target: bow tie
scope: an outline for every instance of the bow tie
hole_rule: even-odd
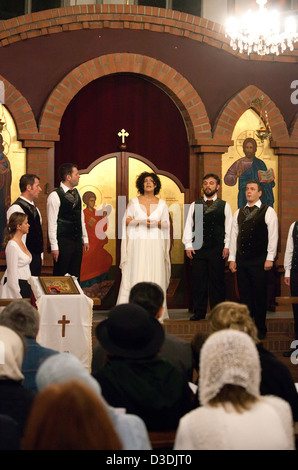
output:
[[[213,200],[206,200],[206,203],[209,208],[213,203]]]

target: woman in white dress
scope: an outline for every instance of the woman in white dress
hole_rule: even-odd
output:
[[[30,265],[32,257],[26,246],[22,240],[22,235],[29,233],[28,217],[23,213],[15,212],[10,217],[4,232],[4,245],[6,245],[5,251],[7,268],[1,280],[1,298],[30,298],[31,292],[31,288],[27,281],[31,275],[29,264]]]
[[[136,186],[140,195],[131,199],[128,204],[123,221],[123,237],[121,247],[121,258],[120,267],[122,271],[122,278],[117,303],[118,304],[128,303],[131,288],[136,284],[140,282],[153,282],[159,285],[163,289],[165,298],[163,313],[161,320],[168,318],[166,302],[166,292],[169,284],[171,268],[170,255],[170,224],[169,213],[166,202],[155,196],[160,193],[161,186],[160,179],[155,173],[143,172],[137,177]]]

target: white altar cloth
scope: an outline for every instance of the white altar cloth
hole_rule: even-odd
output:
[[[65,295],[48,295],[44,293],[38,277],[31,277],[29,281],[36,300],[37,308],[40,314],[40,328],[37,340],[42,346],[53,349],[60,352],[69,352],[78,357],[85,367],[90,371],[91,367],[92,353],[92,332],[93,310],[93,301],[84,294],[77,280],[73,279],[81,295],[73,295],[69,294]]]

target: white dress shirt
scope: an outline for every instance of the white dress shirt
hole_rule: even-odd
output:
[[[57,225],[58,215],[60,207],[60,200],[59,196],[56,191],[52,191],[48,197],[47,204],[48,231],[49,240],[51,248],[51,251],[59,250],[57,238]],[[88,237],[85,225],[84,213],[82,208],[81,213],[82,235],[82,240],[83,244],[88,243]],[[60,187],[64,190],[65,194],[70,188],[65,185],[61,182]],[[78,192],[81,197],[80,193]]]
[[[273,208],[269,206],[266,212],[265,217],[265,222],[267,226],[268,232],[268,236],[267,253],[266,260],[270,261],[274,261],[276,254],[277,250],[278,238],[278,220],[277,215]],[[235,213],[233,217],[231,233],[230,242],[229,256],[228,261],[236,261],[237,243],[238,231],[239,229],[238,224],[238,220],[239,208]],[[255,205],[260,208],[262,204],[261,200],[258,200]],[[249,206],[247,204],[245,207]]]
[[[285,252],[284,261],[285,277],[290,277],[290,273],[292,265],[292,258],[294,249],[293,236],[293,231],[295,223],[294,221],[290,226],[287,239],[286,249]]]
[[[195,206],[195,200],[190,206],[187,217],[184,229],[182,241],[185,246],[185,250],[193,249],[192,242],[194,234],[193,231],[193,217]],[[230,235],[232,220],[232,211],[230,206],[226,201],[224,215],[225,213],[225,230],[224,247],[229,248],[230,239]],[[214,202],[217,198],[216,193],[212,199]],[[204,196],[204,200],[207,201],[205,194]]]

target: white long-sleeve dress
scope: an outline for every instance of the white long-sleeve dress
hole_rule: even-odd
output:
[[[144,209],[140,204],[138,198],[134,197],[129,202],[123,220],[123,237],[121,245],[121,259],[120,266],[122,273],[122,278],[118,297],[117,304],[122,304],[128,302],[130,290],[136,284],[140,282],[153,282],[159,285],[163,289],[165,297],[163,315],[161,320],[168,318],[168,314],[166,302],[166,292],[170,281],[171,265],[169,252],[170,248],[169,212],[165,200],[159,199],[156,209],[148,216]],[[156,226],[148,229],[146,225],[139,224],[136,226],[130,223],[126,228],[126,219],[129,218],[136,220],[148,220],[164,223],[167,227],[161,229]]]
[[[223,405],[213,407],[208,405],[199,407],[182,417],[179,423],[175,439],[174,450],[294,450],[294,430],[291,410],[289,404],[279,397],[267,395],[260,397],[259,401],[254,404],[250,410],[238,414],[230,403],[227,410]]]
[[[7,268],[3,276],[1,281],[0,292],[1,298],[22,298],[19,284],[18,280],[28,280],[31,276],[30,267],[31,260],[32,258],[24,252],[14,240],[10,240],[7,244],[5,249],[6,263]],[[7,281],[3,284],[6,277]]]

